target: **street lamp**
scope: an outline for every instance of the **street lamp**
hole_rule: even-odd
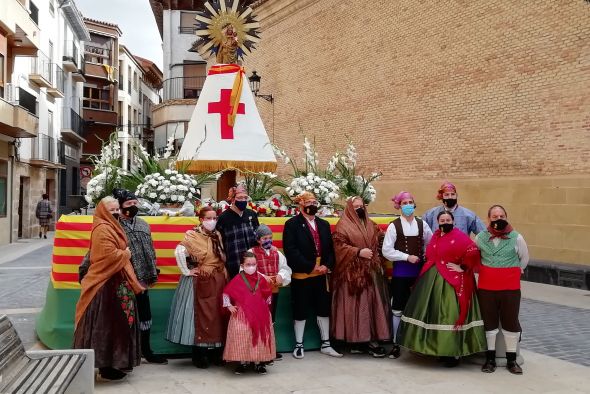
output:
[[[256,71],[252,71],[252,75],[249,78],[251,89],[255,97],[259,97],[262,98],[271,103],[273,103],[274,99],[272,94],[259,94],[259,91],[261,78],[257,73]]]

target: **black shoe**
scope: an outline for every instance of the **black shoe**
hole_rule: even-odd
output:
[[[42,234],[40,231],[39,236],[40,240],[42,238]]]
[[[123,379],[126,375],[127,374],[117,369],[110,367],[105,367],[103,368],[99,368],[99,372],[100,376],[104,379],[111,380],[119,380]]]
[[[497,365],[496,366],[495,355],[495,350],[491,351],[486,351],[486,361],[482,367],[481,370],[485,373],[491,373],[495,372]]]
[[[151,353],[152,354],[147,355],[143,354],[144,358],[148,363],[153,364],[157,364],[164,365],[168,364],[168,360],[164,357],[163,356]]]
[[[392,348],[388,354],[388,357],[391,359],[396,359],[400,357],[401,355],[401,349],[399,345],[395,344],[394,344]]]
[[[214,366],[223,366],[225,365],[225,361],[223,359],[223,350],[222,346],[217,348],[210,349],[208,350],[209,356],[209,358]]]
[[[141,349],[141,353],[144,358],[148,363],[166,365],[164,364],[168,364],[168,360],[162,356],[154,354],[151,348],[150,341],[150,329],[144,331],[140,331]]]
[[[368,348],[368,353],[374,357],[377,358],[384,358],[386,355],[387,354],[384,348],[380,346],[373,346],[369,345]]]
[[[263,375],[266,375],[267,373],[267,372],[266,368],[264,364],[259,364],[255,366],[255,369],[256,373]]]
[[[451,357],[441,357],[443,364],[445,368],[453,368],[458,366],[460,362],[460,360],[459,358]]]
[[[44,235],[43,238],[46,239],[47,239],[47,235]]]
[[[283,358],[282,354],[277,352],[275,356],[274,362],[275,361],[281,361]]]
[[[522,375],[523,373],[522,368],[520,367],[516,361],[516,352],[506,352],[507,363],[506,367],[510,373],[518,375]]]
[[[248,364],[242,364],[240,363],[236,368],[234,372],[236,375],[240,375],[246,372],[247,370]]]

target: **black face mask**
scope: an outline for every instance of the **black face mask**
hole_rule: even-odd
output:
[[[364,219],[366,216],[365,211],[363,207],[360,207],[356,209],[355,210],[357,214],[360,219]]]
[[[239,201],[236,200],[234,203],[234,204],[240,211],[244,211],[247,207],[248,202],[246,201],[241,200]]]
[[[125,216],[129,218],[131,218],[135,217],[138,213],[139,209],[136,205],[125,208],[123,208],[122,211]]]
[[[115,220],[119,220],[120,214],[116,212],[117,213],[112,213],[112,214],[115,219]]]
[[[508,222],[506,220],[502,219],[497,219],[499,220],[493,221],[491,223],[491,227],[496,230],[501,231],[502,231],[508,226]]]
[[[445,223],[443,224],[439,224],[439,229],[440,227],[441,232],[446,233],[448,233],[452,231],[454,227],[455,226],[451,223]]]
[[[452,199],[446,199],[442,198],[444,199],[442,200],[444,204],[447,208],[451,208],[455,207],[457,203],[457,199],[456,198]]]
[[[306,206],[303,208],[303,212],[309,215],[314,216],[318,211],[318,207],[315,205],[308,205],[310,206]]]

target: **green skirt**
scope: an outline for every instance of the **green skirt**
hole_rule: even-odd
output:
[[[401,321],[397,337],[400,345],[412,351],[431,356],[464,356],[485,351],[487,347],[485,333],[477,299],[475,291],[470,304],[470,308],[465,323],[458,330],[454,330],[454,325],[459,315],[459,307],[454,288],[439,274],[435,266],[432,266],[418,281],[405,308]]]

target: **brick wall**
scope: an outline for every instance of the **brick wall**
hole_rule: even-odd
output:
[[[590,246],[580,240],[590,238],[590,222],[578,220],[590,211],[590,23],[590,3],[583,0],[504,0],[404,1],[300,0],[261,0],[256,11],[262,22],[262,40],[257,50],[244,62],[249,74],[254,69],[262,76],[261,93],[275,95],[274,106],[263,100],[256,101],[269,135],[292,156],[302,156],[300,127],[305,135],[315,139],[323,165],[336,148],[344,147],[347,135],[355,143],[366,171],[379,170],[385,174],[378,186],[377,210],[389,211],[388,197],[402,188],[415,189],[421,201],[419,211],[437,203],[433,197],[440,181],[448,178],[463,186],[462,202],[483,215],[492,203],[506,203],[516,228],[531,240],[533,258],[590,264]],[[278,169],[282,174],[290,170],[283,165]]]

